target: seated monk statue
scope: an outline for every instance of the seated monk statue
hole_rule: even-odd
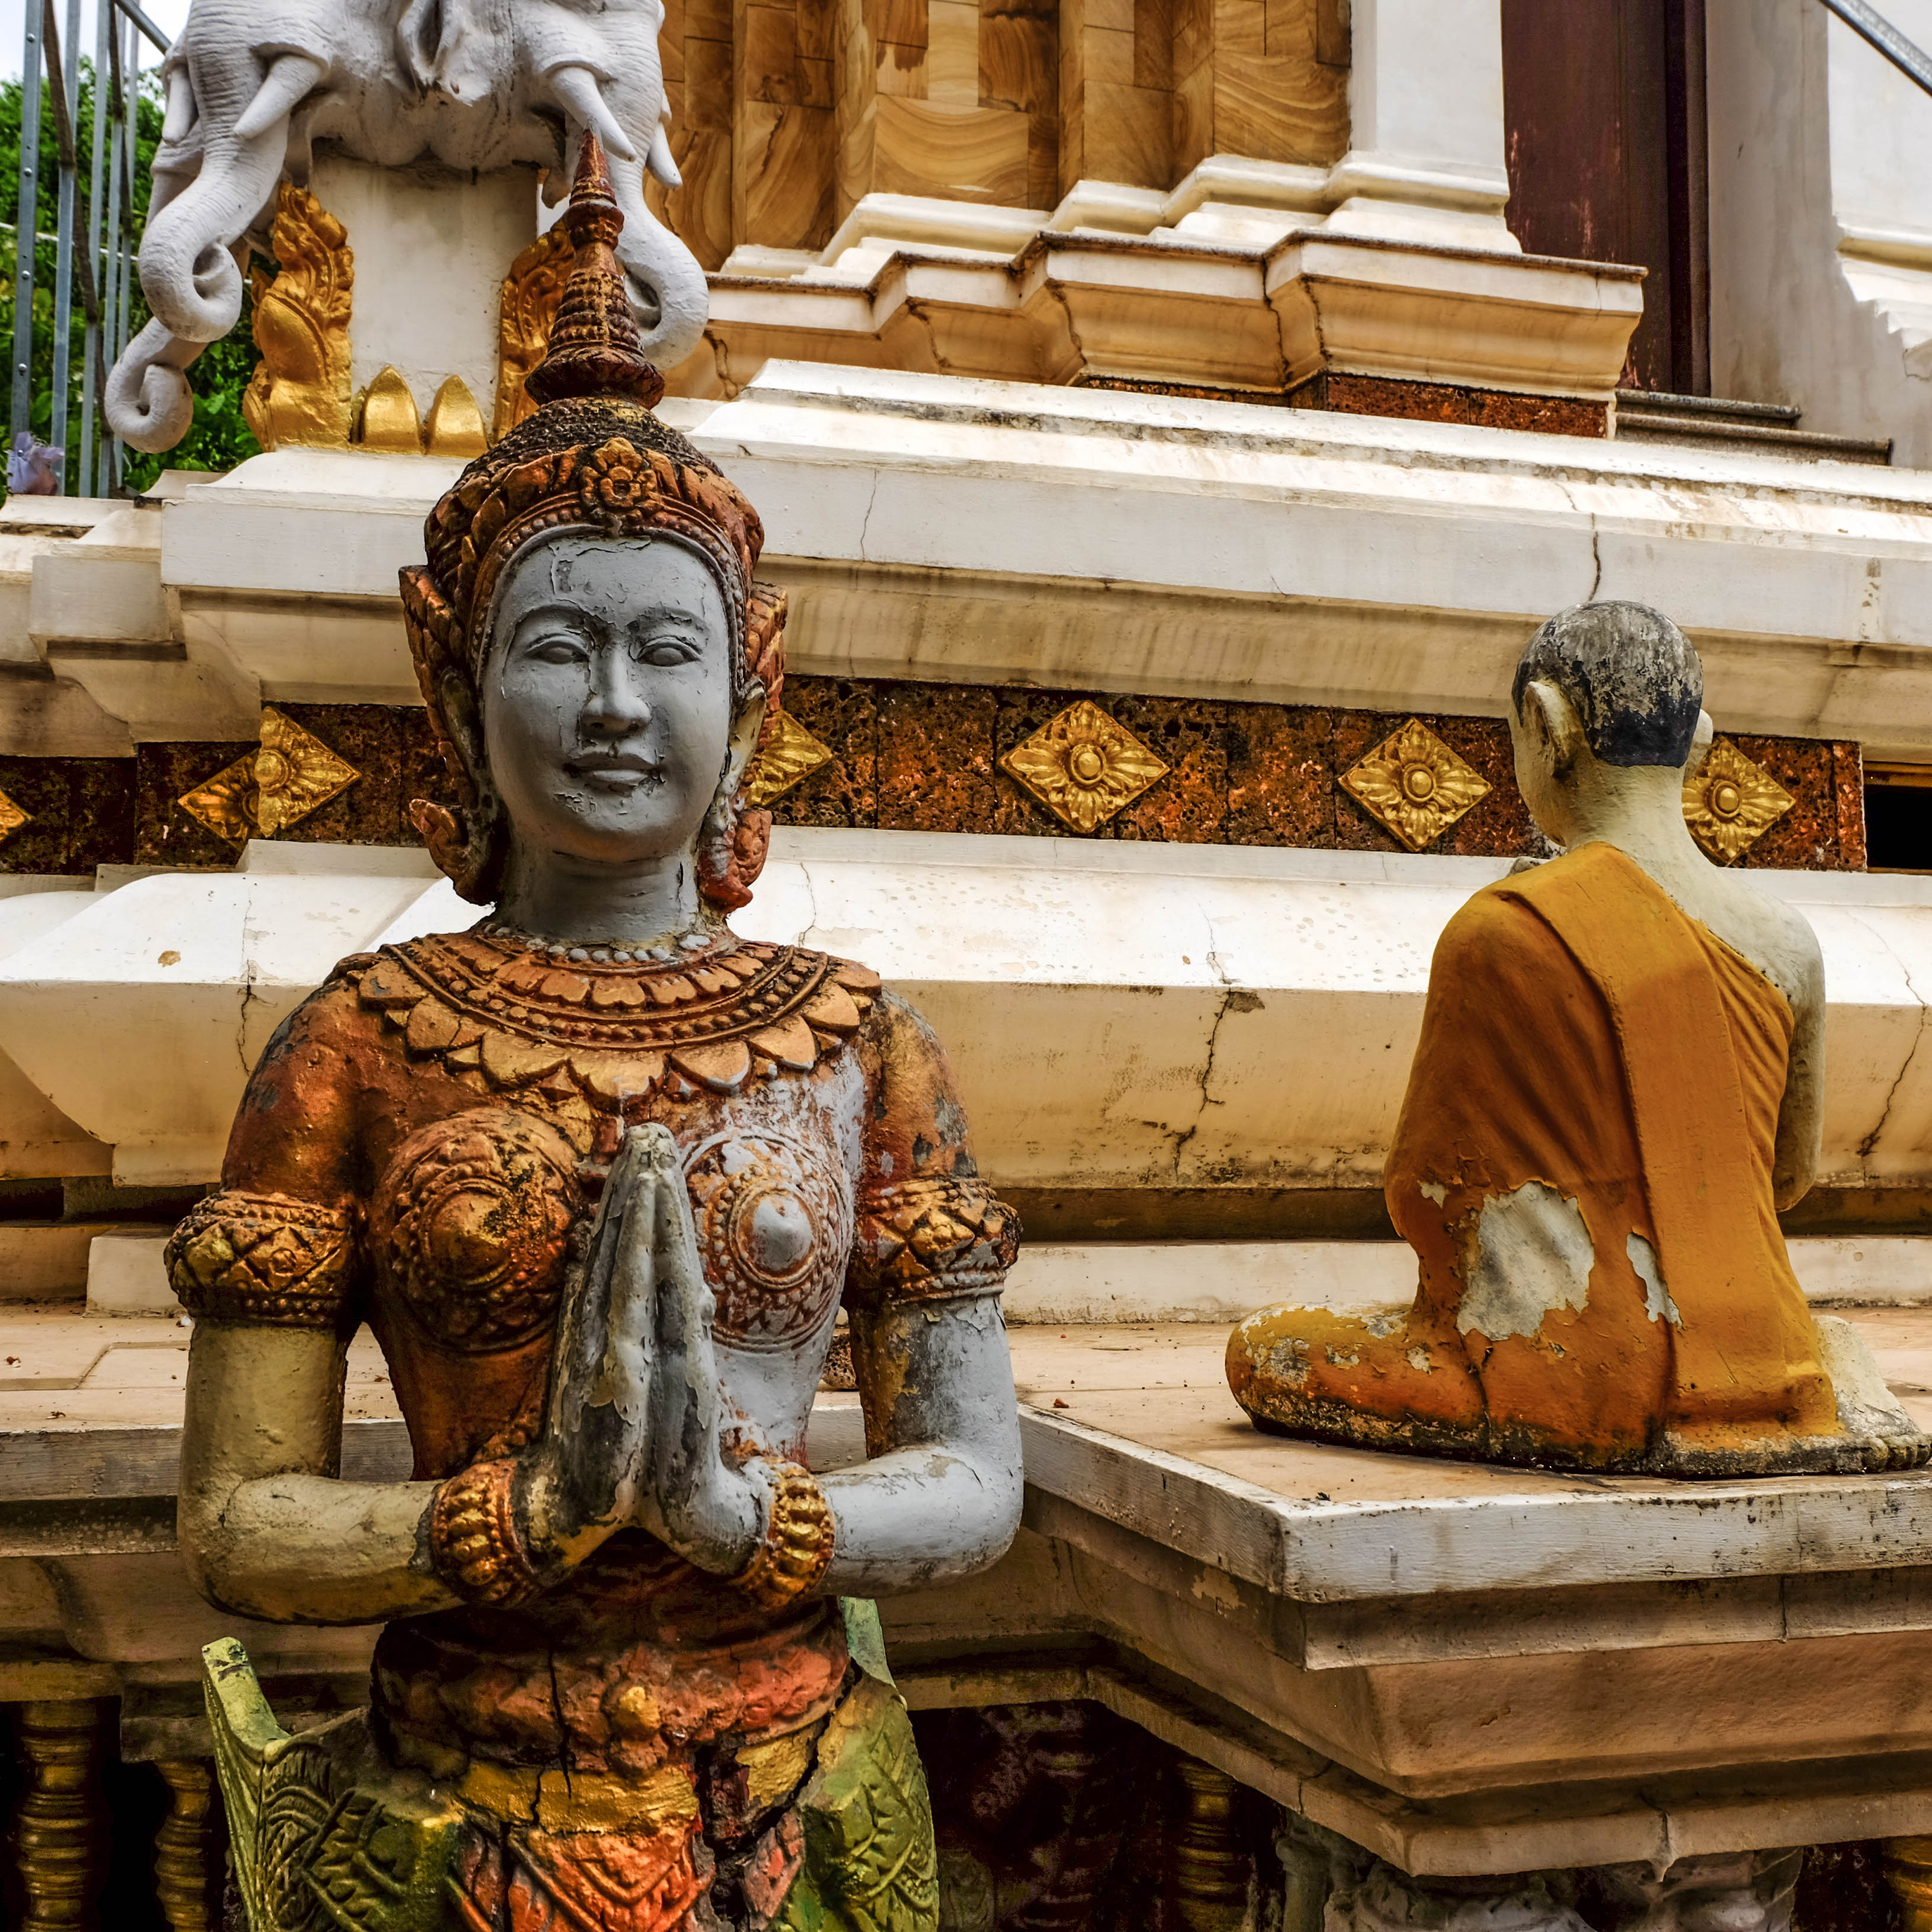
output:
[[[1346,1444],[1547,1467],[1702,1476],[1917,1466],[1932,1448],[1890,1395],[1853,1329],[1808,1310],[1776,1220],[1810,1186],[1820,1150],[1825,1000],[1820,951],[1804,919],[1702,856],[1684,823],[1682,788],[1711,741],[1700,658],[1674,623],[1641,605],[1605,602],[1564,611],[1536,633],[1515,671],[1510,722],[1518,786],[1534,820],[1562,853],[1479,891],[1447,926],[1432,959],[1420,1037],[1384,1176],[1390,1216],[1420,1263],[1413,1306],[1353,1316],[1294,1308],[1258,1311],[1235,1328],[1226,1355],[1232,1392],[1260,1430]]]

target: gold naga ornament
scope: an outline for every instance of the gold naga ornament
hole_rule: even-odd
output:
[[[352,399],[350,334],[354,266],[345,227],[309,192],[284,180],[278,190],[272,244],[278,268],[274,276],[258,268],[254,274],[254,338],[262,356],[242,401],[244,418],[265,451],[285,446],[344,446],[350,440]]]
[[[492,426],[493,439],[500,440],[535,412],[536,403],[526,392],[526,378],[543,359],[571,268],[573,253],[567,226],[561,221],[518,254],[502,286],[499,327],[499,376]]]
[[[1030,794],[1070,829],[1082,834],[1094,832],[1165,776],[1172,767],[1149,747],[1091,700],[1081,700],[1062,711],[1000,759],[1000,766]]]
[[[1416,718],[1411,718],[1341,776],[1339,783],[1373,818],[1412,850],[1420,852],[1437,841],[1493,789],[1486,778]]]
[[[1795,805],[1794,796],[1726,739],[1714,740],[1702,763],[1687,776],[1682,794],[1684,818],[1694,838],[1706,854],[1718,863],[1733,863]]]

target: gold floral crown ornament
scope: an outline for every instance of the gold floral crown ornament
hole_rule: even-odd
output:
[[[432,856],[466,899],[494,903],[507,850],[507,829],[482,749],[481,681],[496,593],[506,567],[530,544],[560,535],[670,538],[694,552],[716,578],[732,629],[734,699],[740,708],[763,695],[766,734],[773,730],[782,691],[784,592],[754,580],[764,535],[756,511],[709,459],[651,412],[664,385],[644,355],[614,247],[622,226],[601,146],[586,134],[565,222],[573,248],[573,264],[544,358],[526,381],[537,410],[466,468],[425,523],[426,563],[400,572],[405,621],[423,696],[454,790],[453,803],[413,800],[411,814]],[[699,887],[710,902],[726,911],[748,902],[769,842],[770,813],[748,807],[742,783],[715,802],[699,842]]]

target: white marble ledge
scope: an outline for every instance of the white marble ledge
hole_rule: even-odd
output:
[[[1407,1303],[1417,1288],[1414,1254],[1401,1240],[1298,1239],[1244,1243],[1186,1240],[1061,1244],[1026,1240],[1004,1286],[1002,1307],[1010,1326],[1181,1322],[1228,1327],[1256,1308],[1276,1304],[1364,1313]],[[84,1282],[86,1312],[91,1316],[138,1318],[174,1315],[178,1309],[164,1266],[166,1230],[125,1227],[14,1228],[0,1223],[0,1299],[24,1303],[68,1296]],[[1923,1307],[1932,1304],[1932,1238],[1899,1237],[1795,1238],[1788,1243],[1792,1265],[1808,1300],[1821,1308]],[[1911,1393],[1932,1394],[1932,1357],[1900,1366]],[[58,1248],[52,1256],[32,1245],[35,1237]]]
[[[866,962],[924,1011],[950,1048],[986,1171],[1010,1186],[1376,1186],[1417,1039],[1432,950],[1447,920],[1502,862],[782,828],[755,899],[735,923],[746,937],[802,943]],[[356,849],[256,846],[242,873],[152,874],[98,898],[0,959],[0,1049],[58,1112],[113,1151],[113,1173],[126,1182],[211,1182],[248,1074],[273,1030],[344,954],[476,920],[446,883],[426,880],[420,855],[358,858]],[[1914,1183],[1932,1173],[1932,1058],[1918,1051],[1932,978],[1932,881],[1760,872],[1758,883],[1801,905],[1820,937],[1829,994],[1824,1179],[1842,1186]],[[0,934],[11,916],[27,900],[0,901]]]
[[[1060,1504],[1134,1532],[1219,1574],[1303,1603],[1909,1568],[1932,1563],[1932,1476],[1774,1478],[1712,1484],[1568,1477],[1299,1444],[1257,1435],[1234,1406],[1221,1371],[1222,1336],[1194,1326],[1096,1324],[1061,1331],[1018,1328],[1011,1335],[1034,1526],[1054,1534]],[[110,1325],[46,1315],[0,1318],[0,1354],[74,1369],[98,1350],[76,1388],[16,1388],[0,1393],[0,1501],[165,1494],[178,1447],[186,1339],[158,1333],[117,1346]],[[365,1334],[352,1351],[349,1438],[353,1466],[366,1474],[406,1470],[407,1446],[378,1354]],[[820,1396],[812,1426],[814,1466],[841,1467],[863,1454],[856,1396]],[[1882,1360],[1932,1339],[1932,1318],[1887,1311],[1856,1317]]]
[[[803,672],[1036,682],[1276,701],[1496,713],[1528,626],[1592,595],[1654,602],[1689,628],[1706,654],[1711,707],[1723,729],[1859,737],[1872,752],[1915,756],[1932,744],[1932,473],[1112,392],[772,361],[730,403],[684,405],[681,419],[759,506],[767,532],[766,572],[794,590],[793,666]],[[266,454],[165,506],[160,571],[190,646],[224,658],[268,696],[410,700],[413,686],[397,608],[397,570],[421,559],[421,521],[456,469],[434,459],[314,451]]]

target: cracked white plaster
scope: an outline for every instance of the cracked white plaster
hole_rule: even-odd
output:
[[[1504,1195],[1489,1196],[1478,1214],[1458,1229],[1466,1290],[1455,1319],[1459,1333],[1478,1332],[1492,1342],[1514,1335],[1535,1336],[1546,1317],[1559,1308],[1579,1311],[1588,1304],[1589,1276],[1594,1259],[1592,1240],[1576,1200],[1534,1180]]]
[[[1888,1122],[1896,1100],[1912,1069],[1932,1016],[1932,1010],[1914,982],[1910,964],[1880,928],[1867,919],[1857,921],[1897,966],[1908,992],[1918,1004],[1918,1022],[1912,1036],[1912,1042],[1886,1092],[1876,1121],[1869,1132],[1858,1142],[1856,1151],[1861,1161],[1870,1160]]]
[[[1229,1012],[1252,1010],[1261,1004],[1258,997],[1234,986],[1222,963],[1213,918],[1203,916],[1208,938],[1202,956],[1222,990],[1207,1040],[1205,1054],[1197,1084],[1200,1099],[1192,1123],[1174,1132],[1172,1168],[1176,1182],[1181,1178],[1183,1159],[1187,1147],[1198,1133],[1209,1106],[1222,1106],[1208,1090],[1214,1078],[1222,1027]]]
[[[1916,1433],[1917,1426],[1888,1386],[1867,1343],[1850,1323],[1842,1318],[1820,1313],[1814,1316],[1821,1364],[1832,1383],[1840,1429],[1850,1436],[1879,1439]]]
[[[1439,1206],[1446,1203],[1448,1189],[1444,1184],[1434,1182],[1424,1182],[1418,1184],[1418,1191],[1423,1197]]]
[[[1674,1326],[1682,1327],[1681,1312],[1670,1295],[1662,1274],[1656,1250],[1647,1239],[1633,1232],[1626,1239],[1626,1252],[1646,1291],[1646,1314],[1652,1323],[1664,1318]]]

